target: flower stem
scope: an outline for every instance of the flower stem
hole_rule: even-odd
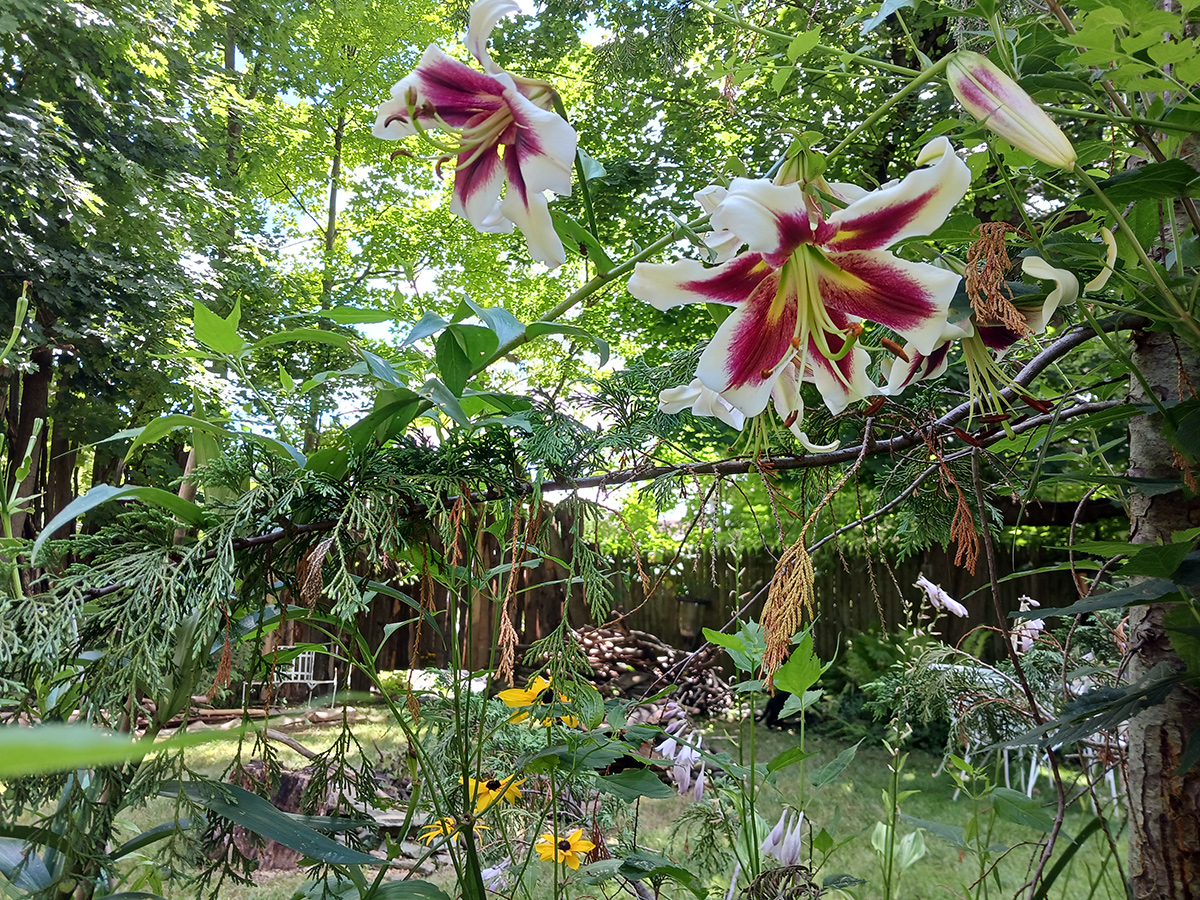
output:
[[[914,76],[921,73],[913,69],[884,62],[865,55],[849,52],[825,44],[817,43],[812,49],[829,53],[847,60],[866,63],[883,71],[906,76]],[[694,5],[706,10],[716,17],[725,21],[756,33],[790,43],[795,36],[754,25],[731,15],[701,0],[694,0]]]
[[[827,160],[834,158],[858,137],[857,136],[887,114],[893,108],[922,86],[942,73],[950,61],[950,56],[946,56],[921,72],[913,73],[913,80],[879,107],[857,126],[826,156]]]
[[[575,156],[575,168],[584,209],[588,224],[588,230],[599,243],[600,239],[583,162],[581,151],[577,148]],[[552,92],[551,96],[554,109],[564,120],[569,121],[568,115],[560,95],[556,92]]]
[[[1168,286],[1155,265],[1149,258],[1133,230],[1122,214],[1093,179],[1076,163],[1074,171],[1076,175],[1097,197],[1129,239],[1135,252],[1159,294],[1179,319],[1181,325],[1191,332],[1193,343],[1200,343],[1200,326],[1195,319],[1183,306]]]

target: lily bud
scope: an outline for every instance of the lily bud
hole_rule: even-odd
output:
[[[1020,86],[982,55],[969,51],[960,51],[948,62],[947,77],[952,91],[967,112],[1016,147],[1045,163],[1067,170],[1073,169],[1077,156],[1069,140],[1048,115]]]

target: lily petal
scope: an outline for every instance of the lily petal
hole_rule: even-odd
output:
[[[505,90],[503,96],[511,111],[515,126],[513,140],[506,147],[506,163],[519,165],[526,186],[533,191],[549,190],[562,196],[571,196],[571,174],[577,148],[577,135],[574,128],[555,112],[542,109],[514,88]],[[508,154],[515,154],[515,160],[508,160]]]
[[[942,152],[933,165],[913,171],[900,182],[869,193],[830,216],[829,225],[837,227],[835,235],[825,243],[825,249],[832,251],[882,250],[905,238],[930,234],[940,226],[970,186],[971,174],[967,165],[952,152]]]
[[[713,229],[702,239],[713,255],[711,260],[718,263],[728,260],[740,249],[744,242],[740,237],[730,231]],[[728,194],[727,188],[717,185],[710,185],[693,195],[704,212],[711,215]]]
[[[1074,167],[1077,157],[1071,142],[1045,111],[1011,78],[982,55],[971,51],[959,51],[952,57],[947,69],[947,80],[955,96],[968,113],[1015,146],[1041,161],[1069,171]]]
[[[776,412],[784,422],[792,421],[788,428],[806,450],[815,453],[826,452],[836,449],[841,442],[836,441],[822,445],[813,443],[801,428],[804,417],[804,406],[800,390],[799,372],[793,364],[779,379],[773,389],[771,395]]]
[[[949,307],[960,279],[959,274],[925,263],[903,260],[883,251],[856,251],[829,254],[827,258],[816,261],[819,292],[828,308],[878,323],[902,335],[924,353],[929,354],[937,344],[945,326]]]
[[[437,117],[448,125],[457,128],[475,124],[506,105],[503,95],[507,89],[515,89],[515,82],[506,72],[484,73],[448,56],[433,43],[426,50],[415,71],[408,78],[416,85],[418,115],[429,108],[436,112]],[[393,88],[393,93],[402,85],[403,81]]]
[[[780,266],[800,244],[813,242],[817,238],[808,213],[803,192],[798,184],[776,185],[761,179],[734,178],[726,196],[711,214],[711,223],[715,230],[733,232],[746,243],[751,251],[761,253],[772,266]]]
[[[474,160],[456,169],[450,212],[466,219],[480,231],[497,231],[494,215],[505,179],[505,168],[496,147],[488,147],[478,154]]]
[[[1042,333],[1060,304],[1072,304],[1078,299],[1080,292],[1078,279],[1070,271],[1052,266],[1044,258],[1037,256],[1029,256],[1022,259],[1022,271],[1033,278],[1044,281],[1053,281],[1055,286],[1050,292],[1041,306],[1030,309],[1019,307],[1033,333]]]
[[[778,272],[765,263],[759,253],[745,253],[717,267],[706,267],[699,260],[683,259],[671,264],[638,263],[626,286],[632,296],[662,310],[693,303],[716,303],[726,305],[736,305],[744,302],[765,281],[770,280],[772,292],[778,283]]]
[[[867,377],[867,369],[870,364],[870,356],[863,348],[856,346],[839,360],[831,360],[821,353],[811,339],[807,360],[809,371],[804,378],[816,386],[831,414],[837,415],[852,403],[880,393],[880,389]],[[826,338],[835,354],[842,349],[843,341],[835,335],[827,333]]]
[[[487,45],[491,33],[499,20],[510,14],[520,10],[519,4],[513,0],[478,0],[470,7],[467,33],[465,43],[469,50],[483,66],[486,71],[492,72],[501,71],[488,54]]]
[[[928,355],[920,353],[910,342],[904,349],[910,360],[888,358],[881,360],[881,369],[886,380],[886,386],[880,391],[886,396],[896,396],[902,393],[910,384],[924,380],[940,377],[946,371],[952,342],[945,341],[934,348]]]
[[[525,236],[529,252],[532,258],[552,268],[562,265],[566,259],[564,247],[554,228],[546,197],[540,192],[529,192],[519,181],[519,172],[515,178],[513,172],[518,169],[513,163],[509,168],[508,185],[500,209],[501,215],[512,222]]]
[[[692,407],[693,414],[699,416],[714,417],[733,428],[739,430],[743,427],[745,419],[744,413],[734,407],[719,394],[703,386],[699,379],[695,379],[692,384],[699,384],[701,389]]]
[[[795,352],[791,342],[796,330],[798,309],[796,292],[789,285],[780,290],[778,276],[763,279],[751,294],[724,321],[700,358],[696,374],[705,386],[719,393],[732,405],[748,417],[762,413],[779,374],[778,370]]]

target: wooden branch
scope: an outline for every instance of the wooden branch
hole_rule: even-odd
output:
[[[711,475],[723,477],[746,473],[764,466],[774,471],[816,468],[841,464],[869,455],[893,454],[924,443],[927,437],[951,431],[970,415],[972,404],[968,399],[922,429],[883,440],[874,440],[868,435],[866,443],[852,444],[830,452],[778,457],[767,460],[745,458],[676,466],[655,466],[624,470],[582,479],[543,482],[539,488],[542,493],[555,490],[574,491],[591,488],[611,488],[668,476],[686,476]],[[1017,388],[1027,386],[1048,366],[1097,335],[1090,325],[1076,325],[1066,331],[1025,364],[1001,395],[1010,405],[1018,402],[1021,395]],[[1011,425],[1012,433],[1017,434],[1117,406],[1120,400],[1077,403],[1065,409],[1028,417]],[[332,518],[316,522],[277,528],[264,534],[233,540],[233,549],[238,550],[270,544],[292,536],[329,530],[339,521]],[[490,490],[469,498],[475,502],[526,496],[534,492],[534,485],[525,482],[508,491]],[[1102,324],[1105,332],[1138,328],[1145,324],[1145,319],[1125,315]],[[123,582],[84,591],[84,600],[90,600],[116,592],[129,585]],[[976,438],[977,446],[984,448],[1007,438],[1008,434],[999,428]],[[409,517],[419,515],[428,508],[415,503],[406,510]],[[203,558],[215,557],[217,550],[211,550]]]

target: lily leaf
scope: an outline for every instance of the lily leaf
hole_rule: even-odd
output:
[[[75,518],[109,501],[124,499],[137,499],[166,509],[188,525],[195,526],[206,520],[206,514],[201,507],[171,492],[146,486],[130,485],[119,487],[102,484],[94,487],[84,495],[75,499],[64,508],[43,528],[32,549],[30,558],[32,563],[36,562],[46,539]],[[0,775],[4,765],[0,761]]]

